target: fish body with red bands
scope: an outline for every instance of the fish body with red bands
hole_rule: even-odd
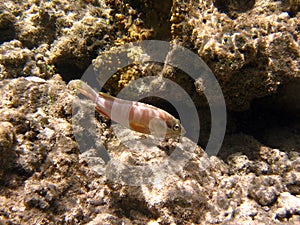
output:
[[[180,121],[167,112],[161,109],[151,105],[139,102],[120,99],[112,96],[108,94],[101,92],[98,93],[87,84],[80,80],[74,80],[69,83],[69,87],[73,88],[78,92],[94,102],[96,105],[95,107],[97,111],[111,119],[111,120],[140,133],[149,134],[160,137],[178,137],[184,134],[185,130],[180,123]]]

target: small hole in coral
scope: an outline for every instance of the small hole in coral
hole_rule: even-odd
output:
[[[255,3],[255,0],[233,0],[229,1],[225,0],[214,0],[213,3],[216,8],[218,8],[219,11],[226,13],[231,14],[234,12],[242,13],[250,10],[254,7]]]

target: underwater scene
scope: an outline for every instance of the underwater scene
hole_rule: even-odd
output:
[[[295,0],[68,0],[0,0],[0,225],[34,225],[62,224],[74,225],[187,225],[224,224],[228,225],[285,224],[300,224],[300,0]]]

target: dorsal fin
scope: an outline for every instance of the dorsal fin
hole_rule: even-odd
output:
[[[97,93],[102,97],[106,99],[109,99],[114,101],[115,99],[116,98],[108,94],[103,92],[102,92]]]

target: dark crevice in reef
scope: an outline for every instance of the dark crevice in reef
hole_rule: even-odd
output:
[[[64,62],[60,62],[55,65],[58,73],[62,75],[64,81],[68,82],[74,79],[80,79],[82,76],[84,72],[85,71],[78,68],[78,67],[70,63]]]
[[[297,0],[281,0],[281,6],[283,7],[283,11],[284,11],[288,12],[291,17],[295,17],[300,10],[300,2]]]
[[[289,127],[298,122],[300,122],[300,116],[293,114],[280,110],[271,110],[261,105],[259,101],[258,101],[252,105],[250,110],[243,112],[230,112],[236,120],[237,130],[242,132],[253,136],[259,140],[263,142],[263,136],[267,131],[273,129],[271,128]]]
[[[9,13],[3,13],[1,14],[0,15],[0,44],[13,40],[15,38],[16,34],[15,26],[14,25],[15,19],[13,15]]]
[[[225,13],[238,12],[245,12],[252,9],[253,8],[255,4],[255,0],[214,0],[213,2],[214,6],[220,10],[220,11]]]
[[[57,73],[61,74],[64,81],[68,82],[74,79],[81,79],[84,73],[86,73],[89,67],[92,63],[92,59],[97,57],[97,54],[94,52],[90,52],[91,56],[87,56],[81,59],[76,58],[72,56],[68,57],[69,56],[58,58],[55,63],[56,71]]]
[[[235,19],[237,18],[239,13],[243,13],[248,11],[252,9],[253,8],[255,4],[255,0],[214,0],[213,3],[216,8],[221,12],[226,13],[231,19]]]
[[[249,110],[244,112],[230,112],[231,117],[234,118],[237,128],[237,132],[241,132],[252,136],[265,145],[274,148],[278,148],[283,151],[300,151],[300,79],[291,82],[285,85],[278,90],[277,94],[253,101]]]

